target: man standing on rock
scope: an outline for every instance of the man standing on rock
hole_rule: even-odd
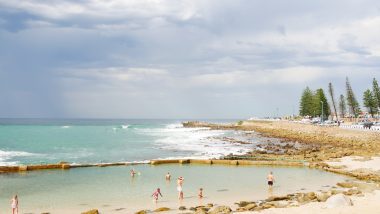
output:
[[[273,172],[270,172],[267,177],[268,184],[269,188],[272,188],[273,187],[274,179]]]

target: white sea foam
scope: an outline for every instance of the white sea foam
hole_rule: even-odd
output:
[[[121,128],[124,129],[128,129],[129,125],[121,125]]]
[[[6,151],[0,150],[0,165],[2,166],[6,166],[17,165],[18,163],[18,161],[8,161],[11,160],[12,158],[21,157],[27,157],[34,156],[38,155],[38,154],[21,151]]]
[[[185,128],[180,124],[170,124],[165,126],[165,128],[161,128],[139,129],[138,132],[148,135],[157,137],[153,144],[159,149],[174,151],[179,151],[190,154],[185,157],[180,158],[217,158],[231,153],[234,154],[243,154],[252,149],[249,145],[239,145],[215,139],[215,137],[225,136],[226,134],[230,135],[234,131],[216,130],[211,130],[208,128]],[[166,159],[168,157],[162,157]]]
[[[70,126],[61,126],[61,128],[66,128],[64,129],[69,128],[70,128]]]

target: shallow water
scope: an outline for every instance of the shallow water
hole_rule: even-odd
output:
[[[184,165],[174,164],[153,166],[143,165],[97,168],[81,168],[66,170],[52,170],[28,172],[19,174],[0,174],[0,211],[10,208],[9,201],[12,195],[18,193],[20,202],[20,213],[39,213],[43,212],[62,213],[78,213],[93,208],[97,208],[104,213],[132,213],[143,208],[152,209],[159,207],[166,206],[177,209],[180,204],[188,207],[210,202],[230,205],[240,200],[253,200],[264,199],[271,194],[280,194],[301,191],[312,191],[329,188],[324,185],[334,184],[348,178],[347,177],[313,169],[303,168],[276,167],[238,166],[210,165]],[[185,179],[184,186],[184,202],[178,203],[175,178],[182,175]],[[269,171],[273,171],[276,179],[275,185],[272,193],[268,191],[265,178]],[[157,187],[160,187],[164,197],[159,199],[158,204],[154,204],[150,196]],[[197,198],[197,192],[200,187],[204,188],[204,198],[201,202]],[[128,172],[133,168],[141,174],[132,179]],[[167,172],[172,173],[172,182],[166,182],[164,177]]]

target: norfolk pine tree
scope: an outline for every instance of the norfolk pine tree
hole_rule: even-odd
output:
[[[306,87],[303,92],[302,97],[301,95],[300,108],[300,115],[303,116],[312,116],[314,111],[314,106],[313,99],[314,95],[312,91],[311,91],[309,87]]]
[[[329,93],[332,103],[335,115],[337,120],[338,120],[338,116],[335,100],[333,86],[331,82],[329,84]]]
[[[375,77],[373,80],[373,95],[375,99],[376,104],[378,111],[380,108],[380,89],[377,81]]]
[[[339,109],[341,118],[344,118],[346,113],[346,103],[345,98],[343,94],[340,95],[339,104]]]
[[[348,77],[346,79],[346,92],[347,104],[349,108],[350,113],[354,115],[356,117],[358,117],[360,112],[360,109],[358,101],[357,101],[353,91],[350,83]]]
[[[367,89],[364,93],[363,97],[363,101],[364,105],[368,110],[372,117],[376,114],[378,109],[377,110],[377,105],[375,97],[371,90]]]

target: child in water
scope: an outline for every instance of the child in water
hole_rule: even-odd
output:
[[[11,200],[11,202],[12,214],[18,214],[18,197],[16,194]]]
[[[171,177],[170,173],[168,172],[165,177],[166,180],[169,181],[170,181]]]
[[[134,177],[136,173],[133,168],[132,170],[131,168],[130,173],[131,177]]]
[[[159,194],[162,198],[163,197],[160,191],[160,188],[156,188],[158,189],[152,194],[152,196],[154,200],[154,202],[157,202],[158,200]]]
[[[203,188],[200,188],[199,191],[198,195],[199,199],[202,199],[203,197]]]

